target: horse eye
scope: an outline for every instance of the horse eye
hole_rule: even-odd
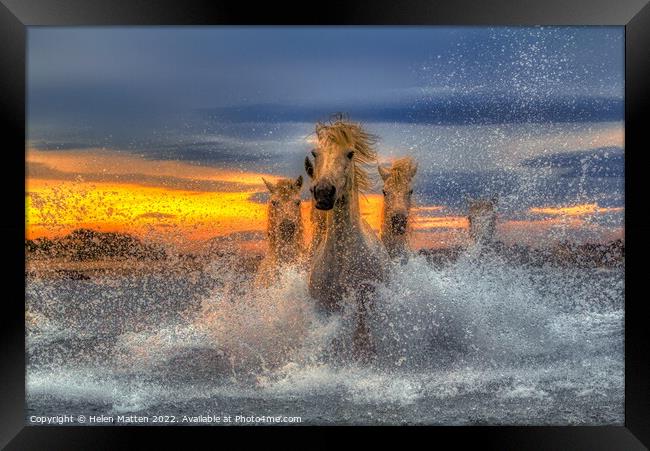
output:
[[[293,202],[296,204],[294,205],[299,206],[301,202],[298,200],[297,200]]]
[[[383,195],[386,196],[387,194],[385,190],[382,190]]]
[[[312,150],[311,153],[314,158],[318,157],[317,156],[317,154],[315,150]]]
[[[274,206],[278,206],[279,204],[280,203],[276,200],[272,200],[271,203]]]
[[[347,155],[348,160],[349,159],[352,159],[354,155],[354,151],[349,151]]]

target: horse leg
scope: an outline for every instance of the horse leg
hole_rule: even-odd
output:
[[[353,336],[353,353],[355,357],[362,362],[367,363],[375,359],[376,352],[371,334],[368,325],[368,317],[369,311],[372,307],[372,303],[374,295],[374,287],[368,284],[362,284],[358,290],[356,295],[357,305],[355,330]]]

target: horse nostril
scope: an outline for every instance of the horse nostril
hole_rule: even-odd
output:
[[[332,185],[318,185],[314,190],[315,197],[316,196],[320,198],[333,198],[335,194],[336,190],[336,188]]]
[[[336,188],[331,183],[321,182],[315,185],[313,195],[316,202],[315,207],[320,210],[330,210],[333,208],[335,201]]]
[[[292,237],[295,232],[297,227],[296,226],[293,222],[286,220],[285,220],[280,223],[279,229],[280,227],[280,233],[285,237]]]
[[[407,224],[407,219],[406,215],[402,214],[395,214],[391,216],[391,225],[394,231],[397,232],[401,233],[405,232]]]

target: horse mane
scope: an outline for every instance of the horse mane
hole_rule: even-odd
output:
[[[494,211],[496,207],[496,202],[497,204],[496,198],[476,198],[472,199],[468,199],[469,209],[470,213],[475,213],[481,210],[486,211]]]
[[[377,153],[374,147],[378,140],[376,136],[364,130],[361,124],[352,122],[345,118],[341,113],[333,117],[328,123],[320,122],[316,123],[316,133],[318,140],[323,140],[329,143],[354,150],[353,162],[355,163],[354,168],[354,176],[357,187],[361,192],[365,192],[371,189],[373,184],[369,171],[365,166],[375,163],[377,159]]]
[[[295,179],[290,179],[284,178],[277,181],[276,186],[276,190],[282,195],[289,195],[300,189],[296,185]]]
[[[394,161],[390,169],[390,177],[394,179],[396,183],[402,184],[408,182],[411,178],[410,174],[415,165],[413,158],[409,157],[404,157]]]

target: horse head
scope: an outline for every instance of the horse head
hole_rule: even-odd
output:
[[[312,151],[313,163],[307,158],[305,162],[305,169],[312,179],[310,190],[314,197],[316,208],[320,210],[331,210],[334,206],[336,201],[358,189],[367,189],[371,185],[368,175],[362,165],[376,160],[376,154],[372,146],[374,142],[374,137],[363,130],[360,125],[349,122],[340,118],[328,124],[319,123],[316,127],[317,146]]]
[[[378,167],[379,173],[384,183],[383,189],[384,203],[382,219],[385,228],[384,232],[394,235],[406,235],[410,208],[412,204],[412,196],[413,192],[412,181],[417,171],[417,164],[410,158],[404,158],[394,162],[390,169]]]
[[[267,233],[271,240],[277,243],[290,243],[297,239],[302,226],[301,211],[301,198],[300,194],[303,181],[302,175],[295,179],[281,179],[275,184],[263,179],[266,186],[270,193],[270,198],[268,204],[268,228]]]

